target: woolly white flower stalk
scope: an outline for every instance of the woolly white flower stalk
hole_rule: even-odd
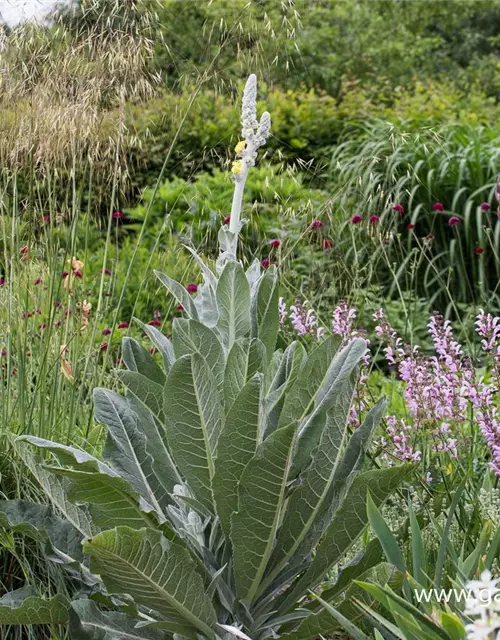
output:
[[[497,586],[500,580],[496,579],[492,579],[491,573],[486,569],[481,575],[479,580],[470,581],[465,585],[471,594],[467,600],[464,613],[474,619],[470,624],[466,625],[467,635],[468,640],[493,640],[500,636],[495,634],[500,630],[500,590]]]
[[[230,234],[230,246],[222,247],[226,258],[235,260],[239,233],[242,227],[241,218],[242,203],[245,184],[249,169],[254,166],[257,155],[257,150],[266,143],[270,133],[271,123],[270,115],[267,111],[263,113],[259,122],[257,118],[257,80],[255,74],[251,74],[247,80],[243,94],[241,119],[242,129],[242,139],[235,148],[237,160],[233,163],[232,170],[235,186],[230,217],[229,230]]]

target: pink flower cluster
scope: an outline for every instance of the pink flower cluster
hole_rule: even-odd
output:
[[[403,383],[403,393],[406,416],[389,415],[385,417],[386,431],[379,443],[382,447],[384,459],[390,464],[395,460],[430,463],[429,455],[457,457],[461,446],[467,446],[472,430],[479,428],[490,451],[490,467],[500,477],[500,419],[495,396],[500,389],[500,319],[482,311],[476,317],[476,331],[481,339],[482,359],[487,359],[489,377],[485,381],[454,336],[451,323],[438,313],[433,314],[428,323],[428,329],[433,345],[433,354],[422,353],[419,347],[405,344],[386,318],[384,310],[380,309],[372,316],[376,324],[375,333],[382,346],[387,363],[396,369],[398,377]],[[284,300],[280,299],[280,324],[284,327],[288,322],[297,335],[318,338],[324,335],[314,312],[298,300],[288,308]],[[355,337],[364,337],[364,333],[357,328],[357,311],[342,300],[334,309],[331,332],[342,337],[342,347]],[[355,426],[359,425],[362,416],[369,406],[367,385],[371,362],[369,351],[365,357],[349,420]]]
[[[298,336],[311,335],[316,338],[322,338],[325,334],[324,327],[318,327],[317,317],[312,309],[308,308],[298,299],[290,307],[290,312],[284,300],[280,298],[279,303],[280,325],[284,325],[289,320],[292,328]],[[342,339],[340,348],[345,346],[356,337],[365,337],[356,328],[357,313],[355,309],[349,306],[346,301],[341,301],[334,311],[331,327],[331,334],[339,335]],[[364,357],[349,416],[349,423],[356,427],[360,425],[361,414],[369,407],[366,383],[368,378],[371,359],[368,350]],[[365,338],[368,345],[370,342]]]
[[[312,335],[318,338],[322,337],[324,333],[324,329],[318,326],[317,318],[313,310],[309,308],[298,299],[290,307],[289,312],[286,305],[282,297],[279,301],[280,319],[280,323],[283,325],[288,317],[292,326],[298,336]]]
[[[500,418],[495,402],[495,393],[500,387],[500,319],[481,311],[476,318],[476,332],[480,336],[483,355],[490,360],[491,382],[487,382],[478,373],[471,360],[464,352],[462,345],[454,339],[451,323],[437,313],[432,316],[428,324],[429,333],[433,342],[435,355],[421,355],[417,347],[410,351],[408,346],[403,345],[396,332],[385,322],[382,310],[373,316],[378,323],[376,331],[378,336],[386,340],[386,357],[389,363],[397,365],[399,376],[405,384],[404,396],[411,418],[411,427],[408,421],[391,416],[386,416],[387,434],[392,445],[391,455],[401,460],[420,460],[422,453],[417,447],[417,442],[428,442],[436,453],[447,453],[452,457],[457,457],[457,440],[468,437],[471,424],[478,426],[489,448],[491,457],[490,466],[496,474],[500,476]]]

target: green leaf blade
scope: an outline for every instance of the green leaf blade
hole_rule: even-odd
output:
[[[214,508],[211,484],[215,469],[214,464],[214,455],[217,442],[223,423],[224,415],[215,379],[203,358],[196,353],[191,356],[185,356],[176,361],[171,370],[164,389],[164,410],[168,444],[170,450],[180,472],[186,479],[196,498],[208,509],[212,512]]]
[[[91,556],[91,570],[101,576],[107,588],[116,593],[128,593],[137,603],[155,611],[164,619],[197,629],[208,638],[215,639],[216,617],[210,598],[205,592],[201,576],[197,573],[195,563],[186,550],[178,545],[169,541],[159,532],[144,529],[138,531],[125,527],[119,527],[110,531],[103,532],[85,543],[83,550]]]
[[[241,390],[226,417],[225,424],[218,441],[213,484],[213,491],[221,524],[228,538],[231,526],[231,516],[238,508],[238,484],[245,467],[254,455],[256,450],[260,428],[262,379],[257,373]]]
[[[216,294],[219,311],[219,317],[217,323],[217,327],[222,338],[223,345],[228,353],[231,349],[234,343],[239,338],[246,337],[250,332],[250,288],[242,267],[237,262],[231,261],[226,264],[218,282]]]
[[[241,477],[239,489],[239,510],[232,518],[231,536],[234,552],[234,560],[237,592],[240,599],[252,602],[255,597],[271,555],[285,502],[285,491],[296,440],[296,425],[291,425],[275,432],[260,445],[255,456],[247,465]]]

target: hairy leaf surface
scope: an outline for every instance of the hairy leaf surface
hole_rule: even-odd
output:
[[[226,264],[219,280],[216,293],[219,311],[219,316],[217,327],[221,335],[223,344],[228,353],[231,349],[234,343],[239,338],[246,337],[250,331],[250,288],[242,267],[236,262],[231,261]]]
[[[238,508],[238,484],[245,467],[254,455],[257,447],[260,424],[262,378],[260,374],[256,375],[244,386],[227,414],[225,424],[218,441],[213,484],[213,491],[221,524],[227,536],[230,534],[231,516]]]
[[[168,377],[164,391],[164,410],[169,448],[181,473],[186,479],[196,498],[209,510],[213,512],[213,503],[211,487],[211,480],[214,474],[214,457],[216,444],[223,424],[223,411],[215,379],[203,357],[197,354],[185,356],[176,361]]]
[[[209,638],[215,638],[216,617],[210,598],[205,592],[202,579],[196,569],[196,565],[187,551],[178,545],[169,541],[159,532],[144,529],[138,531],[125,527],[119,527],[110,531],[103,532],[85,543],[83,550],[91,556],[91,570],[101,575],[107,588],[116,593],[127,593],[139,604],[149,608],[161,615],[163,619],[196,629]]]
[[[233,543],[236,587],[239,598],[251,603],[254,599],[271,556],[285,501],[285,491],[296,440],[296,425],[290,425],[275,432],[260,445],[254,457],[247,465],[241,477],[239,489],[239,510],[232,518],[231,538]]]

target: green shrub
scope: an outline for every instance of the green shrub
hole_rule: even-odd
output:
[[[150,218],[157,225],[151,227],[151,232],[160,225],[165,218],[177,234],[197,247],[213,252],[216,248],[218,230],[225,217],[229,215],[228,203],[230,202],[233,185],[229,172],[216,170],[212,173],[199,173],[194,182],[179,178],[166,181],[157,190],[149,189],[144,192],[143,203],[127,212],[130,218],[139,222],[144,219],[146,211],[150,209]],[[302,224],[320,210],[326,199],[326,194],[321,190],[309,188],[305,182],[305,174],[282,170],[270,165],[262,164],[250,173],[246,185],[246,201],[251,204],[244,213],[248,223],[243,227],[242,238],[251,254],[260,248],[270,234],[280,235],[289,228],[289,224],[299,220]]]

